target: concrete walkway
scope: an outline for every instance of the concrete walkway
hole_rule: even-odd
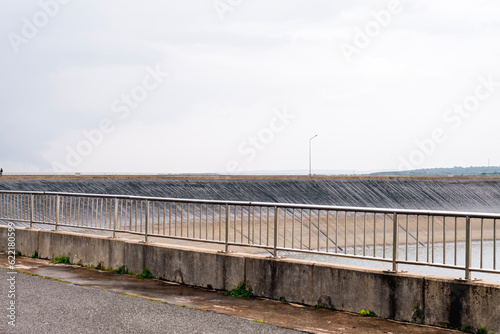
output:
[[[143,333],[153,334],[160,333],[227,333],[292,334],[300,332],[211,312],[201,312],[164,303],[158,303],[141,298],[136,298],[107,291],[35,277],[23,274],[17,274],[16,282],[19,292],[16,298],[17,309],[15,328],[7,324],[5,301],[8,297],[3,297],[2,308],[3,315],[0,324],[0,333],[30,334],[35,333],[51,334],[74,333],[128,333],[132,334]],[[0,270],[0,281],[5,282],[8,275],[6,270]]]
[[[46,260],[16,257],[16,269],[26,272],[17,274],[17,286],[19,302],[18,327],[12,332],[21,333],[41,332],[48,333],[95,333],[139,333],[295,333],[285,328],[315,333],[460,333],[456,331],[360,316],[353,314],[258,298],[237,298],[224,296],[223,292],[185,286],[158,280],[142,280],[130,275],[118,275],[105,271],[68,265],[55,265]],[[0,270],[0,286],[5,293],[1,304],[5,305],[7,290],[6,286],[7,270]],[[7,254],[0,254],[0,266],[7,267]],[[30,273],[48,278],[55,278],[72,284],[26,275]],[[7,320],[0,322],[0,332],[6,332]]]

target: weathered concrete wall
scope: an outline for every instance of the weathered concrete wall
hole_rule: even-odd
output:
[[[72,262],[95,266],[100,264],[108,268],[116,268],[125,265],[137,274],[147,267],[156,277],[171,281],[196,286],[225,290],[234,289],[240,282],[247,282],[255,295],[310,305],[321,305],[345,311],[356,312],[364,308],[374,312],[381,317],[404,321],[423,321],[427,324],[455,328],[465,324],[477,329],[482,325],[491,331],[500,332],[500,283],[467,282],[444,278],[404,273],[392,274],[377,270],[317,263],[298,260],[269,258],[264,256],[219,253],[215,251],[148,243],[63,232],[22,229],[16,231],[16,249],[25,255],[32,255],[37,249],[40,257],[49,259],[58,256],[69,256]],[[0,226],[0,249],[7,250],[7,227]]]

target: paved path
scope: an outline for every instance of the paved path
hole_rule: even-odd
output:
[[[72,282],[70,284],[21,273],[16,274],[17,303],[18,307],[17,324],[14,333],[299,333],[285,328],[291,328],[311,333],[432,333],[443,334],[455,331],[360,316],[345,312],[340,312],[257,298],[243,298],[225,297],[222,292],[198,288],[157,280],[140,280],[130,275],[118,275],[105,271],[66,265],[55,265],[46,260],[16,257],[16,268],[37,275]],[[7,308],[7,270],[0,270],[0,313]],[[0,333],[5,333],[7,326],[6,317],[0,316]],[[0,267],[7,266],[7,256],[0,253]],[[134,298],[131,294],[143,298]]]
[[[18,292],[16,296],[17,313],[16,325],[13,329],[7,323],[6,313],[7,291],[5,282],[8,277],[8,270],[1,269],[0,278],[3,296],[0,297],[2,314],[0,325],[0,333],[7,333],[139,333],[277,333],[290,334],[299,332],[267,324],[247,320],[207,311],[200,311],[152,301],[141,298],[136,298],[111,292],[52,280],[20,273],[16,274],[16,288]]]

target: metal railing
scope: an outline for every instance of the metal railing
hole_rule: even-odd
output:
[[[466,280],[471,278],[471,272],[500,274],[498,259],[499,247],[499,228],[497,222],[500,218],[500,214],[369,208],[232,201],[198,200],[167,198],[68,193],[0,191],[0,221],[26,223],[32,229],[35,224],[52,225],[56,231],[61,227],[108,231],[115,237],[118,232],[144,236],[145,243],[151,237],[161,237],[221,244],[226,252],[232,246],[241,246],[263,248],[278,257],[280,251],[299,252],[392,263],[392,271],[397,272],[399,264],[419,265],[464,270]]]

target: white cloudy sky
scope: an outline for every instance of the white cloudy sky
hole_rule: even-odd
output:
[[[4,0],[0,18],[0,164],[6,172],[49,172],[53,171],[92,172],[167,173],[296,170],[307,171],[309,139],[313,136],[313,168],[317,170],[352,170],[365,171],[476,165],[500,165],[500,5],[498,1],[402,0],[395,8],[389,0],[332,1],[328,0],[225,0],[153,1],[109,0],[105,1],[53,0],[31,1]],[[149,74],[155,69],[169,74],[158,85]],[[97,130],[102,122],[108,122],[107,133]],[[136,108],[128,108],[124,99],[133,95],[130,104]],[[85,131],[94,135],[88,140]]]

